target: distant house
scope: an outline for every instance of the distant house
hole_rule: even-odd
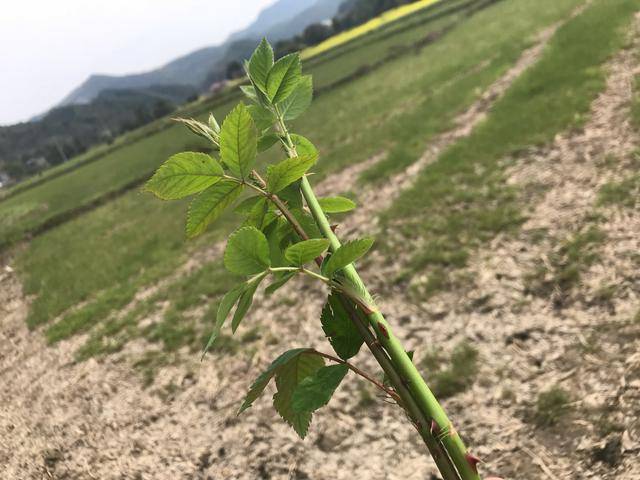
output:
[[[0,189],[7,185],[11,182],[11,179],[6,173],[0,172]]]
[[[28,159],[25,163],[27,167],[33,170],[40,170],[48,167],[49,163],[45,157],[41,156],[40,157],[36,157]]]
[[[208,90],[211,95],[221,92],[228,83],[228,80],[220,80],[222,81],[218,81],[211,84]]]

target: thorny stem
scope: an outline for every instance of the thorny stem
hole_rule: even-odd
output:
[[[401,382],[407,385],[412,396],[424,416],[431,419],[436,430],[438,440],[455,466],[457,473],[462,480],[480,480],[476,465],[477,459],[469,455],[463,442],[444,411],[409,357],[402,345],[392,331],[390,326],[382,314],[378,311],[372,311],[367,316],[369,323],[375,331],[377,337],[399,374]],[[335,252],[341,245],[320,205],[306,176],[302,176],[301,190],[307,204],[321,232],[330,242],[330,250]],[[367,302],[374,304],[373,299],[353,265],[349,265],[343,271],[346,278],[363,293]],[[282,142],[290,157],[297,157],[296,150],[282,116],[276,106],[276,111],[278,126],[283,136]],[[444,476],[448,479],[457,477]]]
[[[420,409],[388,355],[367,325],[367,320],[362,318],[350,300],[346,297],[344,293],[338,292],[338,297],[348,313],[351,320],[358,330],[368,348],[389,379],[390,383],[400,398],[399,405],[403,407],[426,445],[445,480],[459,480],[460,478],[449,456],[434,436],[430,430],[430,420]],[[309,240],[309,236],[290,211],[284,202],[275,194],[268,194],[263,190],[264,194],[274,203],[302,240]],[[266,183],[255,170],[251,174],[266,189]],[[316,264],[320,267],[324,258],[320,256],[315,259]],[[277,267],[271,271],[280,271]]]
[[[389,379],[390,383],[401,399],[400,406],[404,408],[430,452],[444,479],[449,480],[459,480],[459,476],[446,452],[431,433],[429,420],[419,408],[388,356],[367,325],[367,321],[360,316],[349,299],[342,293],[338,292],[338,297],[371,352]],[[303,228],[291,225],[302,240],[308,240],[309,236]],[[285,218],[294,218],[284,203],[280,202],[279,209]],[[323,260],[321,256],[315,260],[319,268]],[[277,267],[270,270],[274,271],[281,271]],[[283,267],[290,271],[290,267]]]
[[[265,190],[266,186],[266,182],[259,174],[256,170],[252,170],[252,174],[256,180],[260,183],[262,189],[260,189],[261,193],[267,198],[272,201],[291,225],[299,236],[304,240],[309,239],[301,225],[286,205],[276,194],[270,193]],[[320,265],[322,261],[320,257]],[[317,258],[315,262],[319,262]]]
[[[432,434],[429,427],[429,420],[420,409],[388,356],[367,325],[366,320],[363,320],[348,300],[340,296],[341,301],[374,357],[379,364],[402,401],[399,405],[404,408],[406,413],[412,422],[431,454],[440,472],[445,480],[459,480],[460,478],[448,455],[441,445]]]
[[[315,350],[312,351],[318,355],[336,363],[344,365],[355,373],[371,383],[391,397],[399,403],[401,402],[401,400],[396,392],[386,386],[372,377],[368,374],[350,363],[334,356]]]

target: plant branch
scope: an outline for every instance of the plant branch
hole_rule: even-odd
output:
[[[462,480],[480,480],[474,459],[470,457],[462,440],[441,406],[429,388],[399,341],[394,335],[390,326],[382,314],[378,311],[372,311],[367,316],[367,320],[374,330],[379,341],[382,345],[399,374],[402,382],[407,385],[411,394],[424,416],[431,419],[435,429],[439,432],[446,431],[447,435],[438,436],[441,444],[449,456]],[[320,205],[306,176],[302,176],[301,190],[307,204],[321,232],[330,242],[330,250],[335,252],[341,245]],[[365,300],[373,304],[373,299],[353,265],[349,265],[343,271],[346,278],[365,294]],[[282,141],[287,151],[290,156],[297,156],[296,149],[282,117],[276,109],[278,126],[282,134]]]
[[[370,351],[389,379],[391,384],[401,399],[400,404],[405,410],[426,445],[445,480],[459,480],[460,477],[446,451],[431,433],[430,428],[431,419],[422,412],[402,378],[384,350],[367,325],[369,320],[362,318],[349,299],[342,292],[338,292],[338,297],[348,313],[352,322],[356,327]],[[306,240],[310,238],[304,229],[299,224],[283,202],[273,193],[271,199],[291,225],[302,240]],[[262,184],[267,185],[255,171],[253,176]],[[323,259],[321,256],[315,259],[317,265],[321,266]],[[291,152],[286,144],[287,151],[295,155],[295,147]]]
[[[252,174],[260,184],[262,186],[261,193],[267,198],[272,201],[291,225],[299,236],[304,240],[309,240],[308,236],[298,221],[286,205],[276,194],[270,193],[262,189],[266,189],[266,182],[259,174],[256,170],[252,170]]]
[[[352,364],[337,357],[315,350],[312,351],[320,356],[325,358],[336,363],[341,364],[346,366],[356,374],[373,384],[392,398],[399,404],[401,403],[401,400],[397,393],[383,384]]]

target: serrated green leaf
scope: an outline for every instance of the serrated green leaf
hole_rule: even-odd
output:
[[[301,266],[312,261],[326,251],[329,246],[329,240],[323,239],[310,239],[292,245],[285,250],[285,257],[288,261],[297,266]]]
[[[242,293],[238,302],[238,305],[232,320],[232,332],[235,333],[240,323],[248,311],[252,304],[255,293],[259,285],[266,276],[267,272],[261,274],[247,282],[247,287]]]
[[[267,238],[269,245],[271,261],[272,266],[277,267],[287,266],[286,260],[284,257],[283,248],[281,248],[280,244],[284,236],[290,227],[286,219],[280,217],[264,228],[264,233]]]
[[[275,376],[277,391],[273,398],[273,403],[276,410],[287,423],[291,425],[301,438],[305,438],[312,416],[312,412],[297,412],[293,410],[292,401],[293,393],[300,383],[306,378],[314,374],[325,365],[323,358],[312,352],[304,352],[290,360],[278,369]]]
[[[254,122],[257,129],[261,132],[269,128],[274,124],[276,120],[275,115],[271,111],[264,107],[260,105],[249,105],[247,108]]]
[[[251,209],[243,226],[252,226],[262,231],[266,226],[277,218],[275,214],[270,210],[272,205],[266,198],[262,197],[262,200],[259,202]]]
[[[274,165],[269,166],[267,170],[267,191],[271,193],[277,193],[299,179],[317,162],[317,156],[298,156],[300,157],[288,158]]]
[[[234,209],[234,212],[241,215],[249,215],[252,210],[256,204],[261,203],[264,199],[264,197],[260,195],[249,197],[240,202]]]
[[[291,209],[302,209],[303,205],[300,183],[300,181],[296,181],[279,192],[278,195],[287,205]]]
[[[302,76],[302,77],[289,96],[278,105],[280,112],[286,122],[297,118],[308,109],[312,102],[313,96],[313,84],[311,75]]]
[[[329,277],[333,277],[334,273],[352,263],[361,257],[370,249],[374,242],[373,238],[366,238],[347,242],[332,254],[324,267],[324,274]]]
[[[287,98],[292,92],[301,78],[301,67],[299,54],[293,53],[280,58],[273,66],[270,70],[267,78],[266,87],[266,95],[273,104],[278,104]]]
[[[311,238],[323,238],[323,237],[312,215],[304,210],[296,208],[291,210],[291,212],[303,229],[307,234]]]
[[[265,295],[271,295],[283,286],[296,275],[296,272],[286,272],[282,277],[275,281],[271,284],[265,289]]]
[[[153,193],[158,197],[164,200],[178,199],[201,192],[220,180],[224,174],[222,168],[215,159],[205,153],[191,152],[184,152],[172,156],[162,165],[145,185],[144,190]]]
[[[243,189],[243,185],[230,180],[222,179],[196,196],[190,204],[187,219],[186,231],[187,237],[191,238],[202,233],[208,225],[217,219],[224,211],[228,207],[238,198]]]
[[[242,227],[232,234],[228,240],[224,255],[224,265],[230,272],[242,275],[253,275],[262,272],[270,267],[269,246],[264,234],[254,227]]]
[[[253,85],[242,85],[241,84],[240,89],[246,97],[250,100],[255,103],[260,103],[255,87]]]
[[[337,365],[325,366],[316,371],[313,375],[308,376],[301,381],[294,391],[292,397],[292,408],[295,413],[314,412],[328,403],[339,385],[348,372],[349,368],[342,363]]]
[[[343,304],[343,300],[336,294],[332,293],[329,297],[323,308],[321,316],[322,327],[324,332],[337,355],[343,360],[347,360],[355,356],[359,351],[364,341],[361,335],[351,319]],[[351,306],[357,314],[358,308],[355,304],[351,303]]]
[[[254,84],[264,92],[267,93],[267,79],[270,71],[274,64],[274,53],[272,47],[264,37],[263,39],[250,58],[248,68],[248,72]]]
[[[267,369],[254,381],[241,406],[238,413],[239,414],[249,408],[253,403],[262,393],[270,381],[279,370],[283,366],[303,353],[311,350],[307,348],[299,348],[286,351],[273,361]]]
[[[216,317],[216,321],[212,332],[206,345],[203,350],[202,359],[214,343],[218,336],[231,310],[247,287],[247,283],[243,283],[225,294],[219,304]]]
[[[260,137],[258,141],[258,152],[262,153],[268,150],[274,145],[280,141],[280,137],[274,133],[269,133]]]
[[[300,135],[295,134],[291,134],[290,137],[293,143],[297,150],[298,156],[313,155],[317,157],[319,156],[318,151],[314,144],[309,140],[305,137]]]
[[[335,197],[331,197],[319,198],[318,201],[322,209],[326,213],[344,213],[352,210],[356,207],[356,203],[345,197],[337,196]]]
[[[253,119],[246,106],[241,102],[226,118],[222,126],[220,136],[220,148],[221,160],[230,170],[235,175],[240,178],[245,179],[251,171],[255,163],[257,152],[257,133]]]

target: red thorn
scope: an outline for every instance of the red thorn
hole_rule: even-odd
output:
[[[335,233],[338,227],[338,224],[335,224],[330,226],[331,230]]]
[[[435,420],[432,420],[431,425],[431,429],[430,429],[433,436],[437,436],[440,434],[441,430],[440,426],[439,426]]]
[[[385,338],[389,339],[389,334],[386,328],[382,323],[378,324],[381,333]]]
[[[473,455],[469,453],[465,454],[466,459],[476,473],[478,473],[477,466],[478,463],[481,463],[481,460]]]

